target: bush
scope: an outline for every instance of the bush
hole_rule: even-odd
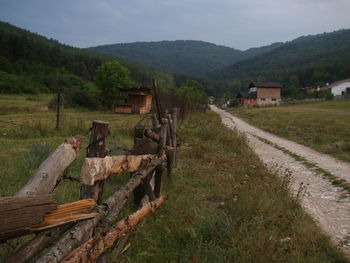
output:
[[[64,93],[64,100],[65,106],[72,107],[81,107],[86,108],[91,110],[95,110],[103,108],[101,103],[100,96],[100,92],[97,90],[75,89],[70,89],[65,92]]]
[[[24,75],[16,75],[7,73],[3,71],[0,71],[0,93],[7,94],[18,94],[22,93],[31,94],[37,94],[41,92],[47,92],[48,90],[46,87],[39,83],[33,81],[28,77]]]

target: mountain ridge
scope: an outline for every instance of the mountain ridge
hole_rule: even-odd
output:
[[[279,78],[283,75],[292,73],[298,76],[304,85],[311,85],[316,81],[327,82],[334,81],[338,79],[344,78],[350,75],[350,68],[346,63],[350,58],[350,29],[343,29],[332,32],[313,35],[301,36],[278,47],[267,52],[259,54],[247,59],[222,68],[220,70],[211,72],[210,77],[213,79],[237,79],[250,77]],[[312,71],[312,73],[307,74],[307,71]]]
[[[102,45],[86,49],[104,54],[114,55],[157,68],[161,69],[173,74],[180,74],[197,76],[203,76],[208,72],[212,71],[254,55],[271,50],[280,44],[277,43],[259,48],[254,48],[244,51],[229,47],[199,40],[164,40],[163,41],[137,42]]]

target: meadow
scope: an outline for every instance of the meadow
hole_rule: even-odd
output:
[[[258,158],[248,147],[244,138],[225,128],[221,123],[219,116],[212,112],[191,114],[189,119],[180,123],[178,134],[179,149],[177,165],[170,177],[166,177],[165,188],[170,197],[157,211],[136,228],[126,244],[126,249],[119,259],[115,258],[118,250],[111,248],[105,262],[257,262],[338,262],[349,262],[321,231],[314,222],[302,209],[299,204],[301,196],[290,196],[288,190],[290,178],[287,170],[285,178],[280,178],[268,172]],[[0,96],[0,108],[5,112],[0,115],[0,167],[1,175],[0,192],[2,197],[14,194],[25,182],[46,156],[65,139],[78,134],[87,136],[79,157],[69,168],[69,175],[78,179],[81,162],[84,157],[88,139],[88,131],[93,119],[109,120],[111,133],[107,140],[112,155],[119,152],[119,147],[132,147],[132,128],[143,117],[138,115],[119,115],[111,112],[64,109],[61,130],[55,131],[55,112],[43,107],[51,100],[51,96],[41,95],[35,98],[26,96]],[[62,181],[55,191],[53,197],[61,203],[77,200],[79,196],[79,182]],[[0,263],[15,247],[31,237],[10,240],[7,244],[0,244]],[[105,196],[115,191],[128,177],[113,177],[106,184]],[[132,209],[132,201],[128,206]]]
[[[350,140],[349,136],[350,132],[350,100],[333,100],[331,101],[274,107],[240,108],[235,108],[228,110],[233,114],[245,120],[249,123],[262,129],[288,139],[310,147],[316,150],[333,156],[346,161],[350,162]]]

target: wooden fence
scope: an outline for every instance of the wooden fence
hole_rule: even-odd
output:
[[[109,122],[99,121],[93,121],[87,153],[82,165],[80,176],[80,201],[63,205],[57,205],[49,196],[57,184],[61,180],[65,170],[78,156],[83,140],[83,136],[78,136],[68,139],[62,144],[43,162],[24,187],[14,197],[0,198],[0,241],[30,233],[36,233],[35,237],[23,245],[5,260],[9,263],[21,263],[37,258],[36,262],[40,263],[55,262],[94,262],[101,258],[105,250],[112,246],[118,239],[126,235],[135,225],[161,205],[166,198],[162,193],[162,180],[165,172],[170,173],[176,158],[176,146],[177,108],[173,108],[172,113],[165,112],[161,114],[160,110],[152,119],[152,127],[146,127],[139,124],[134,128],[134,145],[127,155],[107,156],[106,139],[109,133]],[[130,175],[129,181],[106,200],[102,200],[102,196],[105,182],[111,176],[116,176],[121,174]],[[113,223],[131,195],[139,209],[117,223]]]

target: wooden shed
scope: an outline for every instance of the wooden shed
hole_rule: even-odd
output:
[[[115,105],[115,112],[118,113],[128,113],[145,114],[151,111],[152,105],[152,89],[151,89],[147,87],[138,87],[134,88],[126,89],[121,89],[119,90],[127,95],[127,100],[125,104],[119,104]]]
[[[256,104],[256,92],[239,92],[237,96],[237,100],[238,106],[249,107],[255,106]]]

